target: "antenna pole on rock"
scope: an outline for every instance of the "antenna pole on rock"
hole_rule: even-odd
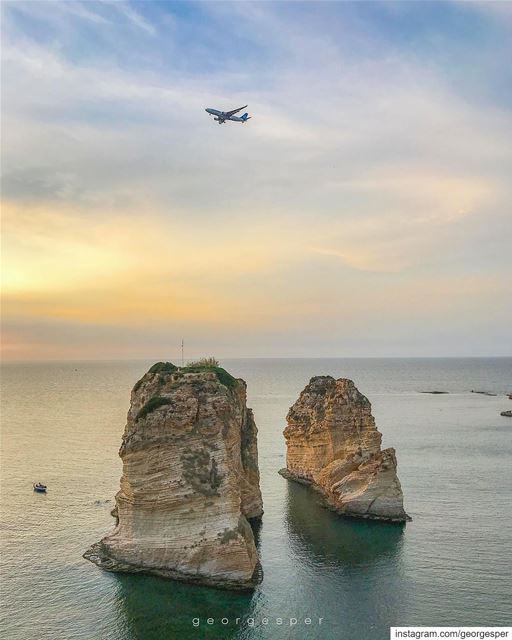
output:
[[[184,366],[184,341],[182,338],[181,345],[181,364],[183,368]]]

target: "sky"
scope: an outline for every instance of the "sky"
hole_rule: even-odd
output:
[[[2,2],[2,347],[5,360],[178,358],[183,337],[187,356],[252,357],[512,356],[512,179],[512,2],[123,2],[103,1],[27,2]],[[252,118],[245,124],[215,124],[204,108],[232,109],[247,104]]]

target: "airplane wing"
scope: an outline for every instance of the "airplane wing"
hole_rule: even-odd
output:
[[[244,109],[249,105],[246,105],[239,108],[226,112],[224,115],[228,117],[231,116],[240,111],[243,109]]]

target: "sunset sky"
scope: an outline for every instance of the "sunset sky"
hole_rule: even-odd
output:
[[[184,336],[188,356],[213,355],[219,357],[512,355],[512,2],[271,3],[165,2],[16,2],[3,2],[2,151],[2,216],[3,354],[5,359],[176,358]],[[248,104],[251,121],[218,125],[204,112],[205,107],[229,109]]]

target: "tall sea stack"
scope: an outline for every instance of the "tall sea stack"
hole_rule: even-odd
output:
[[[106,570],[149,573],[170,578],[231,589],[252,589],[261,579],[261,572],[252,529],[248,520],[261,518],[263,512],[259,481],[257,446],[257,431],[252,412],[246,405],[246,384],[217,366],[201,364],[178,368],[170,363],[156,363],[136,384],[131,395],[131,404],[119,454],[123,462],[123,474],[113,513],[117,520],[115,530],[88,550],[84,556]]]
[[[313,377],[288,412],[287,419],[288,424],[284,432],[287,443],[287,468],[279,471],[284,477],[315,486],[323,495],[327,504],[341,515],[400,522],[409,519],[404,510],[401,486],[396,473],[397,462],[394,448],[381,450],[382,434],[377,430],[368,399],[360,393],[351,380],[341,378],[336,380],[330,376]]]

